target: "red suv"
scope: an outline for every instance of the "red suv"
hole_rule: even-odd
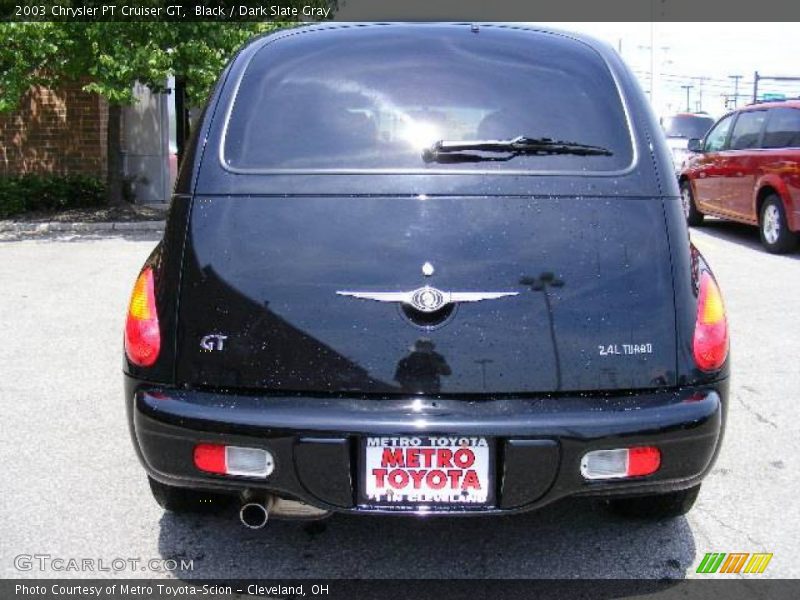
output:
[[[706,214],[759,227],[762,243],[769,253],[786,253],[795,248],[800,237],[800,100],[785,101],[753,104],[728,114],[718,121],[702,140],[692,139],[689,143],[689,151],[698,152],[687,160],[679,176],[684,211],[689,225],[701,225]]]

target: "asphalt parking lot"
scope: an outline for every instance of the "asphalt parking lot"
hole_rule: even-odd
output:
[[[692,578],[705,552],[770,552],[775,554],[764,576],[787,578],[800,577],[800,491],[798,445],[800,437],[800,362],[800,253],[773,257],[760,249],[756,229],[712,221],[691,235],[714,269],[726,299],[732,333],[733,379],[727,437],[720,457],[690,516],[656,523],[629,521],[610,515],[589,500],[569,501],[528,515],[488,519],[422,520],[336,516],[320,527],[275,521],[259,532],[244,530],[233,512],[220,517],[189,517],[164,514],[151,498],[143,472],[134,456],[125,420],[120,377],[122,329],[127,299],[137,270],[157,241],[157,236],[52,237],[0,243],[0,402],[2,406],[0,461],[3,466],[0,571],[3,577],[113,576],[244,577],[421,577],[518,578],[551,577]],[[20,570],[16,556],[37,554],[66,559],[93,559],[109,566],[114,559],[190,559],[193,569],[178,572],[129,570],[60,572],[49,569]]]

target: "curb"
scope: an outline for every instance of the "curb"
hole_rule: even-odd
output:
[[[133,222],[56,222],[26,223],[16,222],[0,223],[0,233],[43,234],[55,232],[60,233],[87,233],[117,231],[132,232],[140,231],[145,232],[164,231],[165,221],[135,221]]]

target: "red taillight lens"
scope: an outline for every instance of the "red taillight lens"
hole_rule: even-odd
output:
[[[274,471],[275,463],[272,453],[262,448],[234,446],[229,446],[218,444],[198,444],[194,449],[193,456],[195,466],[200,470],[207,472],[224,475],[266,478]]]
[[[703,271],[700,278],[699,295],[697,309],[697,316],[693,344],[693,352],[696,364],[702,371],[713,371],[719,369],[724,363],[727,357],[729,345],[727,323],[724,306],[719,288],[714,280],[708,272]]]
[[[154,280],[152,268],[148,267],[142,271],[137,279],[130,300],[125,331],[125,349],[127,356],[131,362],[139,366],[147,367],[155,363],[160,350],[160,333],[155,301]]]
[[[196,467],[203,471],[220,474],[226,474],[227,470],[226,465],[226,450],[224,445],[210,444],[198,444],[194,450],[194,462]]]
[[[582,476],[588,480],[599,480],[646,476],[657,472],[661,465],[661,453],[658,448],[650,446],[641,446],[637,447],[612,449],[590,451],[583,456],[580,467]]]
[[[661,453],[656,447],[635,447],[628,450],[628,461],[627,476],[640,476],[652,474],[660,468],[661,458]]]

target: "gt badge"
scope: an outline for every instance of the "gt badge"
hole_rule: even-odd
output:
[[[224,348],[224,341],[227,340],[227,336],[219,334],[209,334],[200,339],[200,346],[203,351],[222,351]]]

